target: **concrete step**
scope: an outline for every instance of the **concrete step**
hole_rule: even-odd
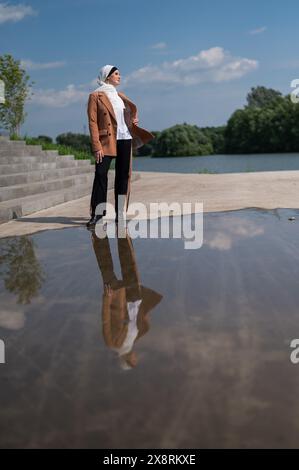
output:
[[[44,155],[40,156],[2,156],[0,159],[0,164],[18,163],[27,162],[48,162],[61,160],[62,158],[66,160],[74,160],[74,156],[73,155],[69,155],[51,156],[51,157]]]
[[[44,193],[52,191],[61,190],[69,188],[72,186],[82,185],[87,184],[91,184],[95,173],[89,172],[85,173],[51,180],[39,181],[35,183],[17,185],[4,187],[0,188],[0,202],[6,201],[18,198],[22,198],[31,195]]]
[[[41,145],[27,145],[23,142],[17,142],[17,145],[11,144],[7,144],[0,141],[0,160],[4,156],[41,156],[48,155],[46,156],[58,155],[58,150],[43,150]]]
[[[33,148],[31,151],[26,150],[22,149],[9,149],[7,150],[2,148],[1,143],[0,145],[0,162],[3,157],[8,156],[17,156],[21,157],[32,156],[39,156],[43,157],[47,155],[46,152],[47,152],[49,156],[51,155],[49,150],[42,150]],[[58,155],[58,151],[54,151],[57,152]]]
[[[84,196],[91,196],[92,184],[93,178],[91,181],[87,184],[81,184],[65,189],[51,191],[44,193],[31,195],[24,197],[2,202],[0,202],[0,223],[4,223],[16,218],[33,213],[37,211],[49,208],[59,204],[80,198]],[[113,190],[114,186],[115,170],[110,169],[108,175],[108,190]],[[132,182],[133,182],[141,178],[141,174],[132,172]]]
[[[57,156],[59,155],[58,150],[44,150],[43,153],[44,154],[47,156]]]
[[[0,136],[0,223],[6,222],[14,218],[26,215],[72,200],[91,194],[95,167],[90,160],[76,160],[73,155],[59,155],[57,150],[49,150],[43,151],[41,145],[26,145],[24,141],[11,141],[7,138]],[[111,169],[108,174],[108,189],[114,188],[115,171]],[[132,181],[141,177],[139,174],[132,173]]]
[[[70,160],[61,158],[56,160],[55,159],[40,163],[41,162],[29,162],[25,160],[22,160],[22,163],[12,163],[0,164],[0,175],[6,175],[18,173],[22,173],[37,170],[41,170],[67,168],[77,167],[84,168],[90,168],[94,169],[94,165],[91,165],[90,160]]]
[[[13,141],[5,139],[1,139],[0,142],[1,148],[9,148],[7,149],[14,148],[21,148],[25,147],[26,144],[25,141]]]
[[[27,156],[53,156],[58,155],[58,150],[42,150],[42,147],[37,145],[33,145],[21,146],[16,147],[8,145],[9,146],[3,145],[0,141],[0,159],[6,156],[18,156],[22,157]]]
[[[23,141],[20,146],[19,142],[18,145],[4,144],[0,140],[0,162],[2,157],[9,156],[51,156],[58,155],[58,150],[42,150],[42,145],[25,145]]]
[[[4,144],[0,143],[0,158],[5,155],[10,156],[16,155],[23,156],[42,156],[44,151],[42,150],[42,146],[40,145],[25,145],[27,144],[20,145],[8,144]]]
[[[24,184],[29,184],[37,182],[56,179],[63,178],[70,176],[82,174],[86,173],[90,174],[94,174],[94,168],[90,165],[88,166],[74,166],[67,168],[57,168],[37,170],[28,171],[19,173],[9,174],[0,174],[0,188],[3,187],[19,185]]]
[[[12,219],[16,218],[63,203],[72,200],[91,194],[91,183],[73,186],[67,189],[55,190],[42,194],[32,195],[0,203],[0,223],[4,223]]]
[[[18,156],[22,157],[31,156],[39,156],[46,157],[57,156],[59,155],[58,150],[43,150],[37,149],[36,151],[36,146],[32,146],[33,150],[27,152],[21,151],[23,149],[11,149],[7,150],[3,149],[1,143],[0,144],[0,162],[2,157],[7,156]]]

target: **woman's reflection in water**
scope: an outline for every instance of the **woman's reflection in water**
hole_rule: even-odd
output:
[[[163,296],[149,288],[145,287],[141,285],[132,241],[128,234],[124,237],[117,237],[118,251],[122,276],[122,280],[118,280],[114,272],[109,240],[108,236],[99,239],[93,231],[92,236],[93,245],[96,256],[103,280],[104,287],[102,309],[102,322],[104,339],[108,347],[117,352],[120,359],[121,368],[128,370],[136,366],[137,362],[137,356],[133,348],[136,341],[148,332],[149,328],[148,314],[161,300]]]

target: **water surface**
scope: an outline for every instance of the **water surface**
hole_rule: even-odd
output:
[[[263,171],[299,170],[299,153],[280,153],[275,154],[222,155],[186,157],[165,157],[161,158],[139,157],[134,158],[133,163],[134,170],[139,171],[174,172],[183,173],[227,173]]]
[[[1,265],[0,298],[0,336],[6,345],[6,364],[0,364],[0,447],[93,448],[204,448],[297,447],[299,439],[299,366],[290,362],[290,340],[299,336],[299,211],[282,209],[269,211],[251,210],[204,214],[204,244],[199,250],[185,250],[183,239],[97,239],[83,227],[48,231],[34,235],[0,240]],[[129,320],[126,304],[140,299],[136,337]],[[290,215],[297,217],[292,223],[288,219]],[[111,288],[109,297],[105,285]]]

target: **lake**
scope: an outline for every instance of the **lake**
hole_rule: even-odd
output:
[[[133,163],[133,169],[136,171],[148,171],[167,172],[190,173],[204,172],[215,173],[237,173],[242,172],[265,171],[299,170],[299,153],[278,153],[276,154],[216,155],[184,157],[163,157],[159,158],[141,157],[134,158]]]

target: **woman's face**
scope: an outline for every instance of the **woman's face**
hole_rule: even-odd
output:
[[[119,70],[115,70],[107,79],[106,81],[110,84],[116,86],[120,84],[120,74]]]

